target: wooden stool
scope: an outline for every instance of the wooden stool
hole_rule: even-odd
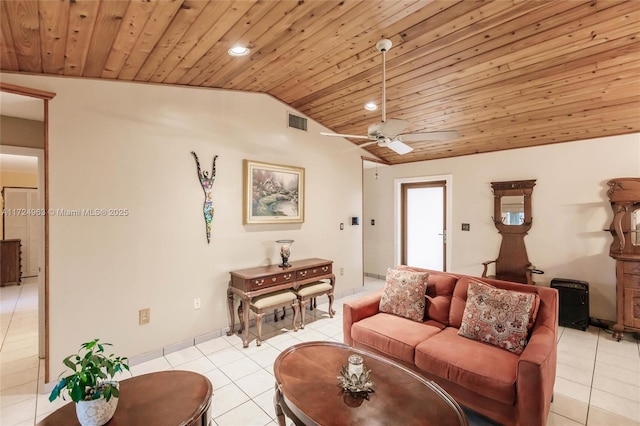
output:
[[[332,307],[333,306],[334,296],[333,291],[334,289],[330,282],[318,281],[311,283],[299,287],[298,289],[294,291],[299,301],[301,313],[301,324],[300,328],[304,328],[305,324],[305,306],[308,300],[312,300],[321,295],[327,294],[329,299],[329,315],[331,319],[335,313]]]
[[[267,312],[271,312],[280,308],[284,308],[288,306],[292,307],[294,312],[293,319],[293,330],[297,332],[298,328],[296,322],[299,310],[298,298],[294,292],[287,290],[283,290],[278,292],[257,297],[251,300],[249,307],[255,314],[256,318],[256,323],[258,335],[256,343],[259,347],[262,342],[262,324],[264,316]],[[243,323],[241,327],[245,327]]]

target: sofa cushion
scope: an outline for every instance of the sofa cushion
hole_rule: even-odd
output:
[[[434,321],[429,321],[421,323],[387,313],[379,313],[354,323],[351,329],[351,336],[354,341],[372,348],[393,358],[413,364],[415,355],[415,347],[421,342],[438,333],[444,326]]]
[[[513,404],[516,400],[516,375],[519,356],[492,345],[468,339],[458,335],[456,328],[448,327],[436,335],[418,344],[415,351],[415,365],[422,370],[430,374],[443,378],[467,388],[472,391],[506,404]]]
[[[461,336],[491,344],[505,349],[519,355],[526,345],[530,319],[533,315],[536,305],[536,294],[500,289],[479,282],[471,281],[469,284],[466,305],[463,315],[462,323],[458,333]]]
[[[402,270],[409,270],[417,272],[430,272],[427,279],[427,283],[425,313],[424,319],[427,320],[429,319],[437,321],[448,326],[451,300],[456,284],[458,277],[446,273],[438,272],[438,273],[420,268],[402,265],[398,265],[395,269]]]
[[[448,320],[452,295],[457,281],[457,277],[445,274],[429,274],[426,296],[425,319],[431,319],[439,322],[448,326]]]
[[[453,293],[449,315],[449,326],[457,328],[461,327],[463,313],[466,306],[467,293],[469,282],[473,281],[496,286],[500,288],[528,293],[533,293],[537,294],[537,290],[539,287],[517,283],[508,282],[499,280],[484,278],[461,276],[458,280]]]
[[[380,301],[379,310],[383,312],[401,316],[421,323],[424,317],[425,303],[425,297],[428,273],[403,270],[397,270],[389,268],[387,272],[386,280]]]

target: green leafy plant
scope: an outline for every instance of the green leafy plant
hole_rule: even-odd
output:
[[[103,397],[108,401],[113,397],[119,397],[117,383],[109,380],[114,378],[115,374],[129,369],[127,357],[117,357],[113,354],[106,355],[104,351],[105,346],[114,346],[109,343],[99,343],[99,339],[95,339],[89,342],[83,343],[77,354],[70,355],[63,360],[64,365],[70,369],[72,373],[61,378],[49,396],[49,400],[53,401],[61,395],[65,399],[62,392],[65,388],[71,399],[75,402],[93,400]]]

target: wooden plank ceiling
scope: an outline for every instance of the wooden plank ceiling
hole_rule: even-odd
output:
[[[306,1],[90,0],[34,1],[1,0],[0,66],[5,71],[220,88],[269,93],[337,133],[366,135],[368,126],[381,120],[381,111],[367,112],[362,106],[369,101],[381,102],[382,58],[374,43],[388,37],[394,45],[387,55],[387,117],[409,120],[411,131],[457,130],[461,137],[447,142],[411,142],[414,151],[401,156],[385,147],[369,146],[365,149],[389,164],[395,164],[631,133],[640,131],[640,1],[589,0],[405,1]],[[252,53],[245,57],[229,57],[227,50],[237,44],[248,46]]]

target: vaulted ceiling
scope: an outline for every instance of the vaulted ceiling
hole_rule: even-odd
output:
[[[640,131],[640,1],[584,0],[410,1],[309,1],[95,0],[1,0],[0,68],[4,71],[219,88],[268,93],[337,133],[366,135],[368,126],[381,120],[381,110],[370,112],[362,107],[369,101],[381,102],[382,58],[374,44],[385,37],[394,43],[387,55],[387,117],[410,121],[409,131],[458,130],[459,137],[448,142],[428,141],[410,143],[414,151],[401,156],[387,148],[370,145],[365,149],[389,164],[394,164],[631,133]],[[246,57],[230,57],[226,51],[234,45],[247,45],[252,52]]]

